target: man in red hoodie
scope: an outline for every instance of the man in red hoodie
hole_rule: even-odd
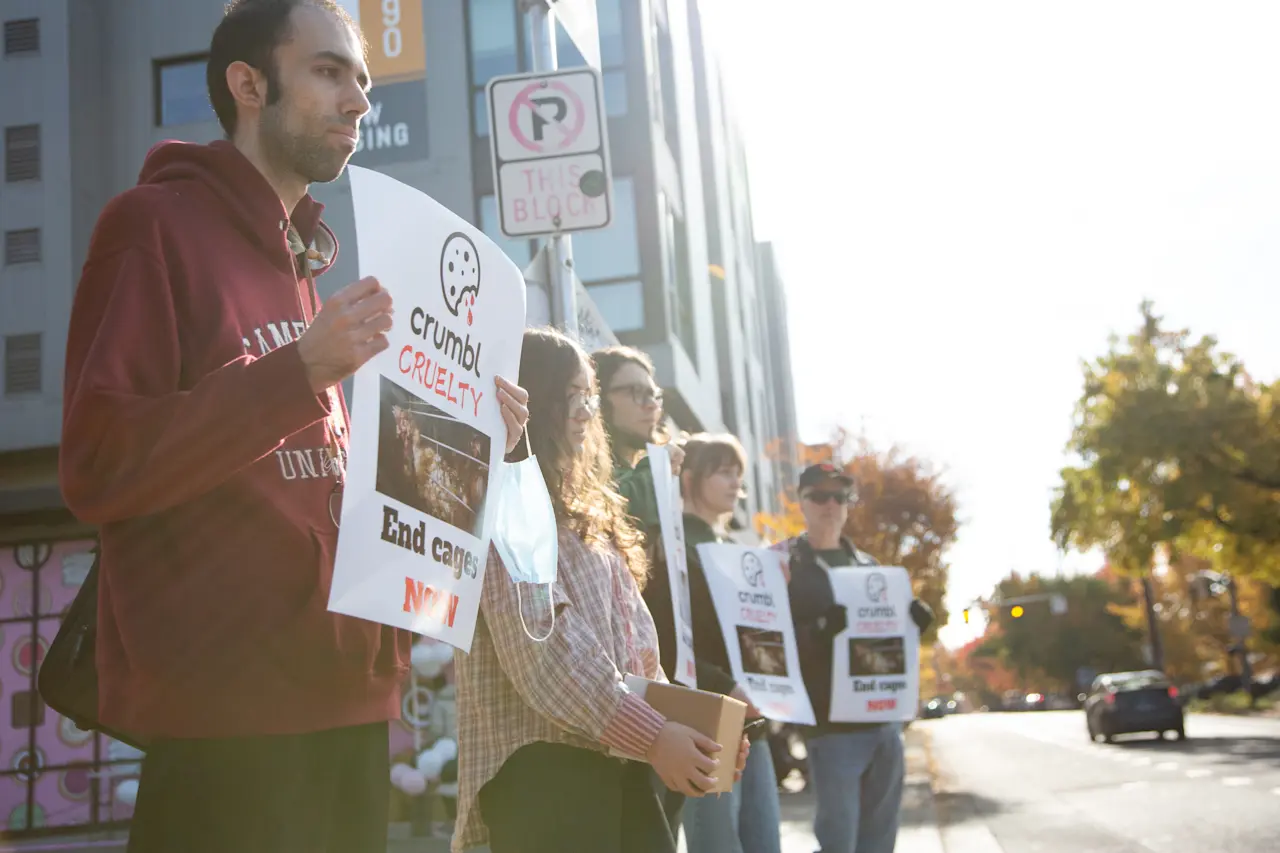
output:
[[[384,853],[389,812],[388,721],[400,717],[400,685],[410,663],[408,633],[328,612],[348,423],[340,383],[387,346],[393,304],[374,277],[346,286],[320,307],[313,279],[332,262],[337,246],[307,185],[337,179],[355,149],[369,85],[360,30],[333,0],[234,0],[213,36],[208,64],[209,96],[228,139],[205,146],[163,142],[147,156],[138,185],[109,202],[97,223],[74,304],[68,342],[60,474],[66,503],[80,519],[100,526],[101,565],[97,662],[103,723],[148,739],[129,850],[233,853]],[[510,450],[527,420],[526,393],[498,379]]]

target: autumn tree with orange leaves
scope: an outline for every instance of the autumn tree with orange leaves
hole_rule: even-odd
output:
[[[893,447],[878,452],[868,440],[839,431],[831,445],[800,447],[800,466],[834,461],[854,480],[856,493],[844,534],[883,565],[902,566],[911,574],[915,594],[934,610],[936,619],[923,641],[931,642],[938,627],[948,622],[944,601],[948,574],[945,552],[955,542],[958,530],[957,504],[953,493],[930,463]],[[761,513],[755,520],[756,531],[766,542],[775,542],[804,533],[804,520],[793,488],[781,497],[783,509],[779,514]]]

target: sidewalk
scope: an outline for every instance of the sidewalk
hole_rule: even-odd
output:
[[[957,802],[941,802],[936,798],[928,748],[928,732],[914,724],[906,733],[906,776],[899,836],[895,853],[984,853],[993,849],[974,836],[974,827],[959,810]],[[812,790],[784,794],[781,799],[782,817],[781,833],[783,853],[815,853],[818,849],[812,830],[815,805]],[[124,853],[124,843],[119,832],[113,837],[52,838],[19,842],[0,842],[1,853]],[[441,838],[410,838],[408,824],[392,824],[388,853],[449,853],[449,840]],[[940,830],[940,820],[945,817],[949,825],[944,832]],[[680,852],[686,853],[682,834]]]
[[[945,853],[938,825],[937,812],[931,786],[931,774],[927,749],[927,735],[914,725],[906,733],[906,773],[899,835],[895,853]],[[815,804],[812,792],[808,790],[797,793],[782,795],[782,853],[814,853],[819,849],[812,832]]]

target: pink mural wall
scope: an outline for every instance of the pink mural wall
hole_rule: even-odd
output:
[[[0,831],[19,832],[29,829],[83,826],[127,819],[132,816],[131,793],[136,790],[139,754],[114,739],[82,731],[34,697],[36,671],[92,561],[93,541],[72,541],[0,548]],[[390,726],[391,756],[404,756],[415,748],[414,729],[421,731],[420,740],[428,745],[438,737],[455,737],[450,665],[430,685],[425,681],[406,681],[403,718]]]

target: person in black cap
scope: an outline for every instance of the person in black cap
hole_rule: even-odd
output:
[[[818,724],[803,731],[809,758],[809,780],[816,790],[817,804],[814,831],[823,853],[892,853],[896,840],[905,772],[904,750],[900,723],[846,723],[829,721],[835,637],[849,624],[845,608],[836,602],[829,571],[840,567],[877,565],[876,561],[843,535],[850,503],[855,498],[853,478],[828,463],[808,467],[799,478],[798,490],[807,533],[774,547],[789,556],[790,574],[789,595],[803,677]],[[923,631],[933,620],[933,613],[922,601],[913,600],[910,610],[913,621]]]

